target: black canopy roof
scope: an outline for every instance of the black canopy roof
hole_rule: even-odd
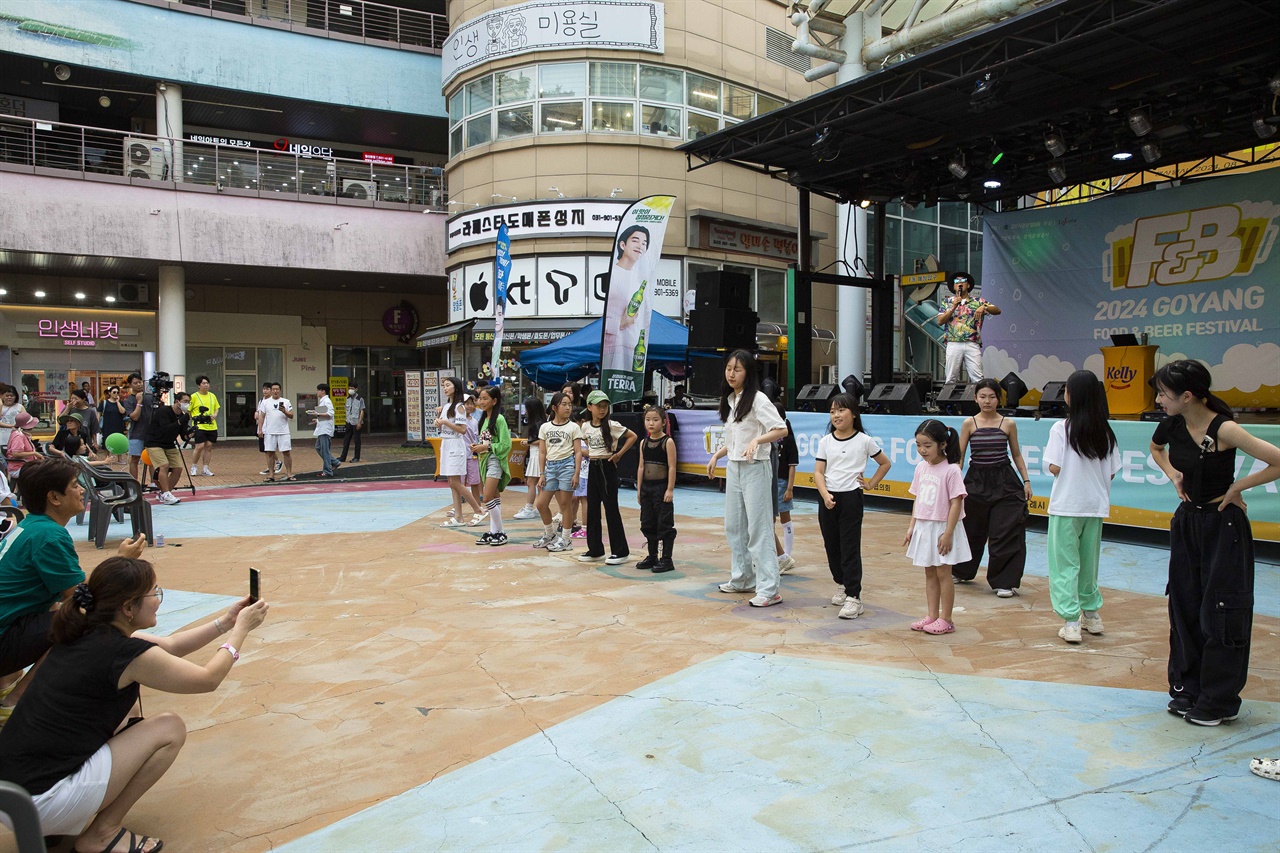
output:
[[[965,200],[987,202],[1130,173],[1147,167],[1140,145],[1153,142],[1160,150],[1154,166],[1190,161],[1264,145],[1254,127],[1254,118],[1275,119],[1278,98],[1269,86],[1280,86],[1280,3],[1273,0],[1058,0],[778,110],[683,145],[693,168],[726,161],[769,173],[803,189],[838,200],[904,201]],[[1136,110],[1150,121],[1151,131],[1139,138],[1131,128],[1130,112]],[[1058,133],[1068,150],[1057,158],[1046,149],[1045,137],[1051,131]],[[955,178],[948,165],[959,154],[969,174]],[[1051,162],[1065,170],[1064,180],[1049,176]],[[1130,161],[1113,160],[1116,150],[1131,152]],[[1002,182],[998,189],[983,187],[990,175]],[[1274,149],[1262,149],[1259,157],[1280,157]]]

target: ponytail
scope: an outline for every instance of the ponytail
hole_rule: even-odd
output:
[[[1176,398],[1189,391],[1210,410],[1231,420],[1235,420],[1235,413],[1227,403],[1210,391],[1212,380],[1209,371],[1202,363],[1192,360],[1178,360],[1166,364],[1157,370],[1149,381],[1150,385],[1158,391],[1163,388]]]
[[[960,454],[959,437],[956,430],[935,419],[928,419],[920,424],[914,434],[919,435],[923,434],[941,447],[947,462],[953,464],[959,464],[961,458]]]

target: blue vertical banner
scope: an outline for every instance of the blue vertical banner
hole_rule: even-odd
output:
[[[500,365],[504,326],[508,282],[512,265],[510,253],[510,240],[507,227],[504,223],[499,229],[496,241],[495,276],[494,340],[491,361],[492,384],[501,385]]]

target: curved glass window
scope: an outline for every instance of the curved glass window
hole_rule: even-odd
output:
[[[497,94],[497,103],[501,105],[516,103],[534,99],[534,68],[527,67],[499,72],[495,75]]]
[[[493,79],[490,74],[471,82],[466,85],[466,112],[468,116],[474,115],[482,111],[491,109],[493,105]]]
[[[564,64],[544,65],[539,67],[539,97],[545,99],[576,97],[586,96],[586,63],[565,63]]]

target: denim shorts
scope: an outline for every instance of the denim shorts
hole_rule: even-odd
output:
[[[571,491],[574,471],[574,457],[570,456],[565,459],[546,462],[543,475],[543,490],[548,491]]]
[[[793,501],[783,499],[787,488],[785,479],[778,479],[776,482],[776,513],[793,512]]]
[[[140,457],[144,449],[144,439],[134,439],[130,438],[128,442],[128,455],[132,457]]]

